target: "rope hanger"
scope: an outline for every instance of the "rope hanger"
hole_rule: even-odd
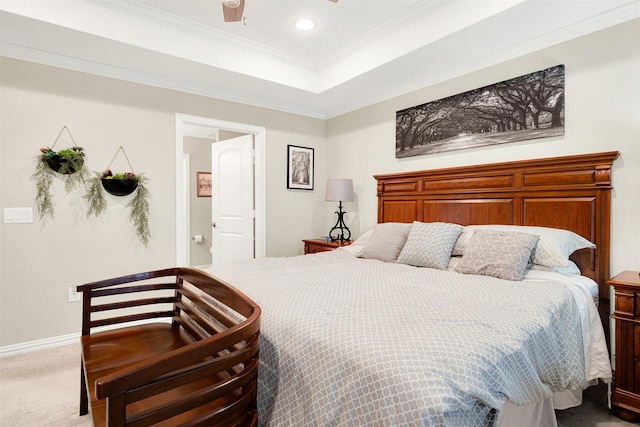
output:
[[[74,146],[77,147],[79,147],[78,146],[70,131],[66,125],[65,124],[54,141],[53,145],[51,147],[52,150],[54,146],[55,146],[63,132],[66,130],[73,143]]]
[[[111,166],[115,160],[119,152],[122,152],[130,168],[130,171],[135,174],[135,172],[123,146],[121,145],[117,150],[114,156],[108,166],[107,169],[111,169]]]

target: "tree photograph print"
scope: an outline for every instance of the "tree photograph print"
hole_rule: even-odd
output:
[[[456,95],[402,110],[396,113],[396,158],[414,156],[475,147],[541,138],[562,136],[564,132],[564,85],[565,81],[564,64]]]
[[[287,173],[288,177],[287,184],[287,188],[294,189],[298,189],[313,190],[314,186],[314,152],[313,148],[300,147],[292,145],[288,145],[288,162]]]

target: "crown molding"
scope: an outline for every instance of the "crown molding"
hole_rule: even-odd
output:
[[[316,62],[297,55],[250,40],[204,24],[168,13],[153,7],[150,7],[135,0],[131,0],[124,3],[120,0],[83,0],[88,3],[145,21],[151,24],[163,27],[167,30],[178,31],[216,43],[221,43],[245,51],[250,51],[257,55],[273,58],[293,66],[300,67],[312,71],[316,71]]]
[[[0,56],[36,63],[40,64],[119,80],[177,91],[219,100],[231,102],[319,119],[327,119],[324,110],[281,102],[274,102],[261,97],[256,97],[237,92],[227,91],[220,89],[191,84],[179,80],[112,66],[57,54],[9,44],[2,42],[0,46]]]
[[[371,45],[393,33],[403,29],[405,27],[424,20],[439,10],[453,3],[456,0],[440,0],[436,2],[419,2],[377,27],[364,34],[358,38],[353,40],[334,52],[330,55],[318,60],[318,69],[323,69],[331,65],[339,62],[359,51],[364,47]]]

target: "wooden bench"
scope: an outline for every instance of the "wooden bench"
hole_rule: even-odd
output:
[[[260,316],[260,308],[246,296],[229,285],[201,271],[188,268],[171,268],[99,281],[78,286],[77,290],[83,294],[80,416],[91,412],[94,426],[138,426],[159,425],[256,426],[258,417],[256,401]]]

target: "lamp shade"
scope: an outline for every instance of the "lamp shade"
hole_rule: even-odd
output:
[[[241,1],[239,0],[222,0],[223,5],[230,8],[238,8],[240,5]]]
[[[345,201],[350,202],[354,201],[353,184],[352,179],[327,179],[327,186],[326,190],[325,201]]]

